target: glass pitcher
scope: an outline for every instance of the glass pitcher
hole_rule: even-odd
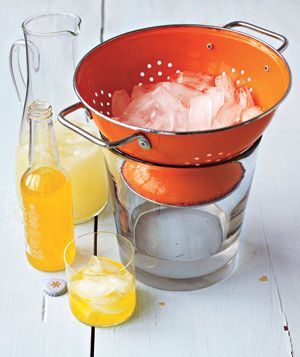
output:
[[[55,119],[59,111],[73,102],[75,96],[72,86],[75,63],[76,39],[80,32],[81,19],[74,14],[62,13],[46,13],[29,18],[23,22],[22,27],[24,35],[24,40],[17,40],[10,49],[10,69],[13,81],[20,103],[23,107],[23,113],[16,155],[16,180],[18,200],[20,204],[20,179],[28,167],[29,127],[27,114],[30,104],[36,99],[46,101],[52,105]],[[100,212],[106,205],[108,198],[108,185],[104,160],[102,149],[73,132],[62,126],[59,122],[55,120],[55,127],[62,164],[71,178],[73,190],[73,206],[75,223],[86,221]],[[22,47],[26,47],[27,83],[21,69],[20,51]],[[97,131],[92,122],[86,118],[86,122],[76,123],[97,135]],[[81,116],[79,116],[74,118],[77,122]]]

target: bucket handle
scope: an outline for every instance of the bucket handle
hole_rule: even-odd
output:
[[[259,26],[254,25],[250,23],[241,21],[234,21],[222,26],[225,28],[232,29],[230,28],[239,27],[243,27],[265,35],[269,36],[282,42],[282,45],[275,50],[281,53],[287,48],[289,43],[287,38],[284,36],[275,32],[266,29]]]
[[[109,149],[113,149],[137,140],[139,145],[142,149],[147,150],[151,149],[151,145],[148,139],[143,134],[139,133],[134,134],[116,141],[109,142],[101,139],[95,136],[66,119],[66,116],[79,109],[85,109],[89,119],[92,119],[90,112],[86,108],[80,101],[62,110],[58,115],[58,121],[63,125],[92,142],[98,145]]]

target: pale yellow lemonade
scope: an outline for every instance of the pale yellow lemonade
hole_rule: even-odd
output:
[[[73,210],[74,222],[77,223],[87,220],[101,211],[106,205],[108,198],[108,184],[103,152],[102,148],[98,146],[65,127],[58,122],[54,123],[61,161],[64,168],[70,177],[72,185]],[[20,140],[21,144],[17,147],[16,158],[16,181],[18,199],[20,203],[20,181],[22,176],[28,167],[28,140],[29,134],[25,132],[23,136]],[[91,132],[91,127],[86,124],[78,124],[84,129]]]
[[[87,264],[69,278],[68,289],[71,310],[76,318],[83,323],[92,326],[101,327],[116,325],[121,323],[128,319],[132,314],[134,310],[136,302],[136,296],[134,276],[120,263],[105,257],[99,257],[93,256]]]

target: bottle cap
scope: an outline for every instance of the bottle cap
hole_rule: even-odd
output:
[[[60,296],[66,293],[67,291],[67,285],[65,281],[61,279],[55,278],[49,281],[44,289],[45,293],[50,296],[55,297]]]

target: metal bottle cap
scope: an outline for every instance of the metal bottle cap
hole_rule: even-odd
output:
[[[55,297],[65,294],[67,291],[67,285],[65,281],[61,279],[55,278],[53,279],[51,279],[46,285],[44,289],[45,293],[50,296]]]

